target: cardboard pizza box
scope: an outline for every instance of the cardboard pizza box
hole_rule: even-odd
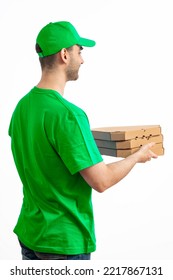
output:
[[[129,149],[136,148],[148,143],[153,142],[158,143],[162,143],[163,141],[163,136],[161,133],[160,135],[154,136],[144,137],[140,138],[138,137],[136,138],[123,141],[113,141],[105,140],[95,139],[95,141],[98,147],[113,149]]]
[[[139,150],[139,148],[127,149],[117,149],[119,150],[114,149],[104,148],[98,147],[98,150],[99,148],[101,154],[104,155],[116,157],[120,157],[125,158],[130,155]],[[152,147],[151,150],[159,156],[163,155],[164,153],[164,149],[162,143],[157,143],[159,144],[154,144],[156,145]]]
[[[141,126],[131,126],[111,127],[107,127],[95,128],[91,130],[95,139],[105,140],[114,141],[118,141],[132,139],[136,138],[149,137],[159,135],[161,134],[161,129],[160,125],[143,125]]]

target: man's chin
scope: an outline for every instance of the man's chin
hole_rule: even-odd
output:
[[[75,77],[72,79],[71,80],[71,81],[75,81],[78,80],[79,76]]]
[[[77,75],[72,77],[72,75],[70,78],[69,76],[67,81],[74,81],[78,80],[79,76],[78,73]]]

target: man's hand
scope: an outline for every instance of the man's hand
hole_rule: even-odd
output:
[[[132,154],[136,157],[137,163],[145,163],[147,161],[151,160],[151,158],[156,158],[158,157],[155,153],[151,151],[152,147],[156,144],[153,142],[143,145],[135,154]]]

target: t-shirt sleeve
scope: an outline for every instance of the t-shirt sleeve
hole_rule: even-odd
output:
[[[103,161],[103,159],[98,149],[90,128],[89,122],[87,117],[84,112],[78,115],[68,114],[63,119],[61,124],[58,122],[54,129],[55,145],[56,151],[72,175],[81,170]]]

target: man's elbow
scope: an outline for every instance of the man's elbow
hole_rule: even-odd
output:
[[[101,182],[103,183],[100,182],[98,183],[96,183],[91,186],[93,189],[99,193],[103,193],[104,192],[110,187],[106,182]]]
[[[104,163],[103,164],[102,162],[95,165],[80,171],[80,173],[83,178],[88,184],[91,187],[95,190],[100,193],[102,193],[110,187],[111,187],[112,183],[112,177],[107,167]]]

